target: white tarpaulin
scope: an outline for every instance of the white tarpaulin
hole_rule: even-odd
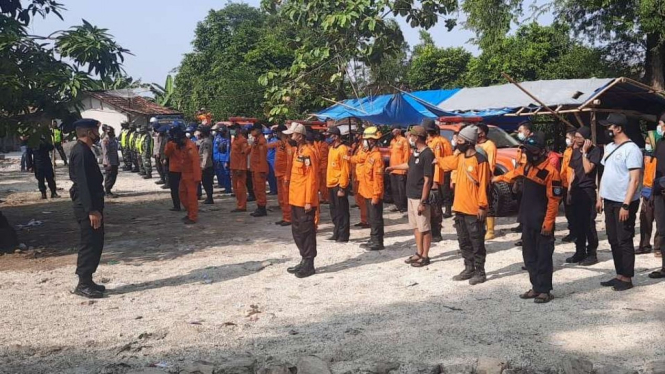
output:
[[[527,107],[540,105],[513,84],[505,84],[496,86],[472,88],[464,88],[448,99],[440,103],[438,107],[445,111],[469,111]],[[548,106],[563,105],[580,105],[587,101],[594,93],[614,80],[614,78],[602,79],[592,78],[593,79],[550,80],[523,82],[519,84]]]

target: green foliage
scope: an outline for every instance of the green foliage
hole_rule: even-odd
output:
[[[465,86],[465,77],[469,64],[473,57],[471,53],[462,48],[440,48],[435,45],[430,35],[426,32],[421,32],[421,44],[415,46],[407,76],[408,85],[413,90],[448,89]]]
[[[123,56],[129,52],[115,43],[105,29],[99,29],[84,21],[84,25],[74,27],[66,31],[57,31],[46,37],[28,35],[28,27],[34,16],[38,15],[44,17],[52,13],[60,17],[63,7],[53,0],[37,0],[27,1],[11,0],[0,2],[0,128],[3,132],[30,131],[40,128],[39,124],[47,122],[52,118],[66,118],[70,116],[70,112],[77,104],[79,95],[83,90],[100,87],[100,83],[92,73],[98,74],[102,82],[112,82],[117,78],[123,76],[122,66]],[[60,57],[69,57],[72,63],[63,62]]]
[[[154,101],[160,105],[167,107],[173,107],[173,100],[175,89],[172,75],[168,75],[165,82],[164,86],[159,85],[155,83],[151,84],[149,87],[154,96]]]
[[[583,46],[571,39],[567,27],[557,24],[550,26],[542,26],[532,23],[519,28],[514,36],[508,36],[491,49],[483,51],[480,56],[470,62],[467,78],[467,84],[471,86],[484,86],[506,82],[501,75],[502,71],[519,81],[547,79],[567,79],[597,77],[607,77],[616,73],[603,58],[600,50]]]
[[[262,77],[261,82],[268,87],[266,98],[271,109],[270,116],[285,115],[294,112],[288,99],[297,96],[311,87],[307,77],[333,64],[337,71],[330,76],[330,83],[337,84],[336,100],[345,98],[344,82],[347,77],[349,64],[353,62],[361,62],[368,66],[377,65],[385,58],[397,56],[402,50],[404,38],[399,26],[386,17],[390,15],[404,17],[411,27],[430,28],[436,24],[440,15],[450,14],[457,8],[456,0],[424,0],[417,4],[411,0],[386,0],[380,1],[360,0],[263,0],[262,4],[264,8],[291,22],[297,29],[309,31],[296,39],[295,58],[290,67],[274,71]]]

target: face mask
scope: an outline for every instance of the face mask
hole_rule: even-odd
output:
[[[217,131],[213,131],[210,133],[214,136],[218,135],[217,134]]]
[[[665,133],[664,128],[663,130],[662,126],[657,126],[657,134],[661,136],[663,136]]]
[[[187,133],[185,134],[187,138],[191,138],[191,133]]]
[[[608,129],[607,134],[610,139],[612,139],[616,136],[615,135],[613,130],[609,130]]]
[[[568,147],[572,146],[573,142],[571,139],[567,138],[566,139],[566,146]]]
[[[652,144],[646,144],[645,147],[645,151],[648,152],[648,153],[653,151],[653,149],[651,145]]]
[[[409,139],[409,143],[412,148],[416,148],[416,141],[412,139]]]
[[[298,146],[298,142],[296,140],[290,139],[288,140],[289,146],[290,144],[293,148],[294,147]]]
[[[457,148],[460,152],[465,153],[470,147],[470,143],[465,143],[459,144],[458,142],[457,147]]]
[[[367,140],[363,140],[363,146],[365,149],[369,149],[370,145],[369,146],[369,141]]]
[[[524,141],[526,138],[524,134],[520,132],[519,134],[518,132],[518,138],[520,141]]]

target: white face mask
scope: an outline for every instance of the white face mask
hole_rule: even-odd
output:
[[[365,149],[369,149],[369,144],[368,140],[363,140],[363,146]]]
[[[645,151],[647,152],[651,152],[653,149],[651,145],[652,144],[646,144],[645,147]]]
[[[187,133],[185,134],[187,138],[191,138],[191,133]]]
[[[416,146],[416,141],[412,139],[409,139],[409,143],[411,147],[415,148]]]
[[[526,137],[523,133],[519,132],[518,135],[519,140],[523,141],[527,138]]]
[[[570,138],[566,138],[566,146],[568,147],[572,146],[573,142]]]
[[[211,133],[214,137],[215,135],[216,137],[217,131],[213,131]]]
[[[658,127],[657,125],[657,131],[658,135],[663,136],[665,132],[663,129],[663,127],[659,125]]]

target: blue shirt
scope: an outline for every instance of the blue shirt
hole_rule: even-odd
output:
[[[268,163],[274,167],[275,160],[276,154],[276,148],[270,148],[272,149],[268,149],[267,155],[267,159]],[[268,144],[274,143],[279,141],[280,140],[274,137],[267,141]]]
[[[630,170],[643,169],[643,156],[641,151],[635,143],[631,142],[622,145],[619,149],[614,142],[605,146],[605,152],[601,162],[604,167],[600,188],[600,196],[604,199],[620,203],[624,201],[627,193],[630,179]],[[642,184],[642,178],[639,178],[639,185],[631,201],[640,199]]]
[[[214,139],[213,146],[213,158],[215,162],[229,163],[230,159],[230,151],[229,142],[226,138],[219,134],[217,134]],[[223,149],[226,152],[222,152]]]

